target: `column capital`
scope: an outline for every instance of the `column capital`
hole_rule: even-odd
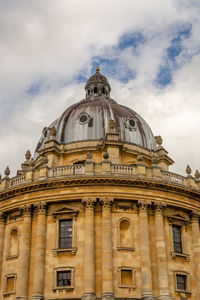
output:
[[[37,212],[38,216],[40,214],[45,214],[46,216],[47,210],[47,205],[45,201],[40,201],[42,202],[37,202],[39,203],[35,204],[36,210],[37,208]]]
[[[197,211],[192,211],[190,215],[191,221],[191,223],[199,223],[199,221],[200,213]]]
[[[0,212],[0,224],[5,224],[7,216],[5,212]]]
[[[94,209],[96,202],[96,198],[92,197],[84,197],[82,200],[83,205],[85,206],[85,210],[94,210]]]
[[[32,207],[29,203],[28,205],[24,205],[20,207],[20,210],[25,218],[25,215],[27,217],[31,217],[32,211]]]
[[[163,216],[164,210],[167,206],[167,203],[166,203],[162,201],[157,201],[153,203],[155,204],[154,205],[153,207],[155,216],[157,214],[162,214]]]
[[[105,209],[110,210],[111,210],[113,202],[114,202],[113,199],[114,198],[104,197],[106,198],[101,198],[100,201],[100,205],[101,203],[102,210],[107,210]]]
[[[142,212],[146,212],[147,214],[148,209],[151,204],[151,201],[143,200],[138,200],[138,205],[137,203],[138,207],[138,211],[139,213]]]

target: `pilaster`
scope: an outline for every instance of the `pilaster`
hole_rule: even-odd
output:
[[[96,299],[96,297],[94,287],[94,281],[95,277],[94,272],[94,263],[95,265],[94,258],[94,207],[96,202],[96,198],[84,198],[82,201],[85,207],[85,235],[84,256],[84,293],[82,297],[83,300],[92,300]]]
[[[192,235],[193,251],[193,259],[194,263],[195,275],[196,287],[197,299],[200,299],[200,240],[199,221],[199,213],[195,211],[194,210],[191,214]]]
[[[142,286],[142,299],[146,299],[150,300],[155,298],[153,296],[152,281],[151,265],[150,248],[149,236],[148,215],[148,208],[151,203],[150,203],[146,201],[140,201],[142,200],[138,201],[139,224],[140,230],[140,241],[141,261],[141,266]]]
[[[2,293],[2,269],[3,257],[4,241],[5,226],[6,216],[4,213],[0,213],[0,296]]]
[[[115,299],[113,291],[113,276],[112,255],[112,221],[111,210],[113,202],[113,198],[101,198],[100,201],[102,208],[102,294],[101,299],[104,300],[111,300]]]
[[[155,226],[156,249],[157,263],[158,281],[159,295],[159,299],[162,300],[169,300],[171,299],[169,295],[169,284],[168,279],[167,264],[166,249],[165,240],[164,227],[163,216],[163,212],[166,206],[167,206],[165,202],[159,202],[161,201],[154,203]]]
[[[33,280],[33,286],[32,299],[35,300],[43,300],[44,298],[43,294],[44,292],[44,276],[45,264],[46,242],[46,219],[47,207],[46,202],[42,201],[36,205],[37,213],[37,223],[36,236],[35,257],[34,273]]]

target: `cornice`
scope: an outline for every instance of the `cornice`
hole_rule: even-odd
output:
[[[82,177],[59,179],[51,179],[40,181],[36,181],[0,191],[0,201],[2,201],[21,194],[29,193],[39,191],[52,189],[72,187],[77,186],[95,186],[93,185],[99,186],[104,185],[123,186],[140,188],[170,192],[192,198],[192,199],[196,200],[200,200],[200,191],[182,186],[177,185],[164,182],[139,178],[113,177],[99,177]]]

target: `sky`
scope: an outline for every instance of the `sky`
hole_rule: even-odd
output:
[[[96,66],[100,67],[101,73],[107,77],[112,88],[111,97],[119,103],[130,107],[142,116],[147,122],[155,135],[161,135],[163,139],[163,146],[175,162],[170,171],[184,175],[187,164],[191,166],[193,175],[196,169],[200,170],[199,150],[200,146],[200,0],[194,0],[103,0],[99,1],[95,0],[29,0],[0,0],[0,172],[4,177],[4,171],[8,164],[11,171],[11,176],[15,176],[17,170],[25,159],[24,155],[28,148],[33,154],[43,129],[57,119],[68,106],[79,101],[85,97],[84,85],[87,79],[95,72]]]

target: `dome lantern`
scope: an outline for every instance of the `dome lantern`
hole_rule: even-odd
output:
[[[100,68],[98,66],[96,69],[96,73],[89,78],[85,86],[86,94],[86,98],[92,99],[97,96],[101,96],[110,97],[110,93],[111,89],[110,85],[106,77],[101,74],[100,72]]]

